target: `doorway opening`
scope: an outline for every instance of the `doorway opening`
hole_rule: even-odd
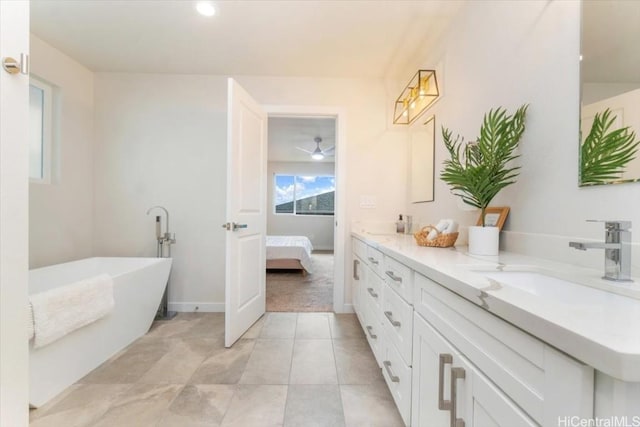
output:
[[[268,122],[267,213],[267,234],[266,311],[285,312],[326,312],[334,310],[335,265],[334,261],[336,200],[336,128],[337,120],[335,116],[269,116]]]

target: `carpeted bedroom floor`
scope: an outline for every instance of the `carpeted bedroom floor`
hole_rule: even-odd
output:
[[[333,312],[333,253],[320,253],[314,252],[312,256],[313,268],[304,278],[300,271],[290,270],[268,270],[266,276],[266,311],[273,312]]]

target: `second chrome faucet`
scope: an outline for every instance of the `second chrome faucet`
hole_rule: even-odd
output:
[[[605,255],[605,271],[603,279],[620,282],[632,282],[631,275],[631,221],[601,221],[589,220],[589,222],[604,222],[605,226],[605,242],[569,242],[569,246],[579,250],[585,250],[593,248],[604,249]]]

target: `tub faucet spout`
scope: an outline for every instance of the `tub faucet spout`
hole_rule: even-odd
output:
[[[161,209],[165,214],[166,220],[165,233],[161,235],[160,228],[160,218],[158,215],[156,218],[156,222],[157,226],[156,231],[156,236],[158,243],[158,257],[164,257],[164,247],[168,248],[167,249],[167,256],[171,258],[171,245],[176,243],[175,234],[170,234],[169,221],[169,212],[165,207],[157,205],[152,207],[147,210],[147,216],[155,209]]]

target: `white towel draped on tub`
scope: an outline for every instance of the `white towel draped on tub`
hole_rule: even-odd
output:
[[[89,324],[108,314],[114,308],[113,281],[109,275],[101,275],[32,295],[30,301],[33,313],[34,348],[38,348],[46,345],[77,329]]]

